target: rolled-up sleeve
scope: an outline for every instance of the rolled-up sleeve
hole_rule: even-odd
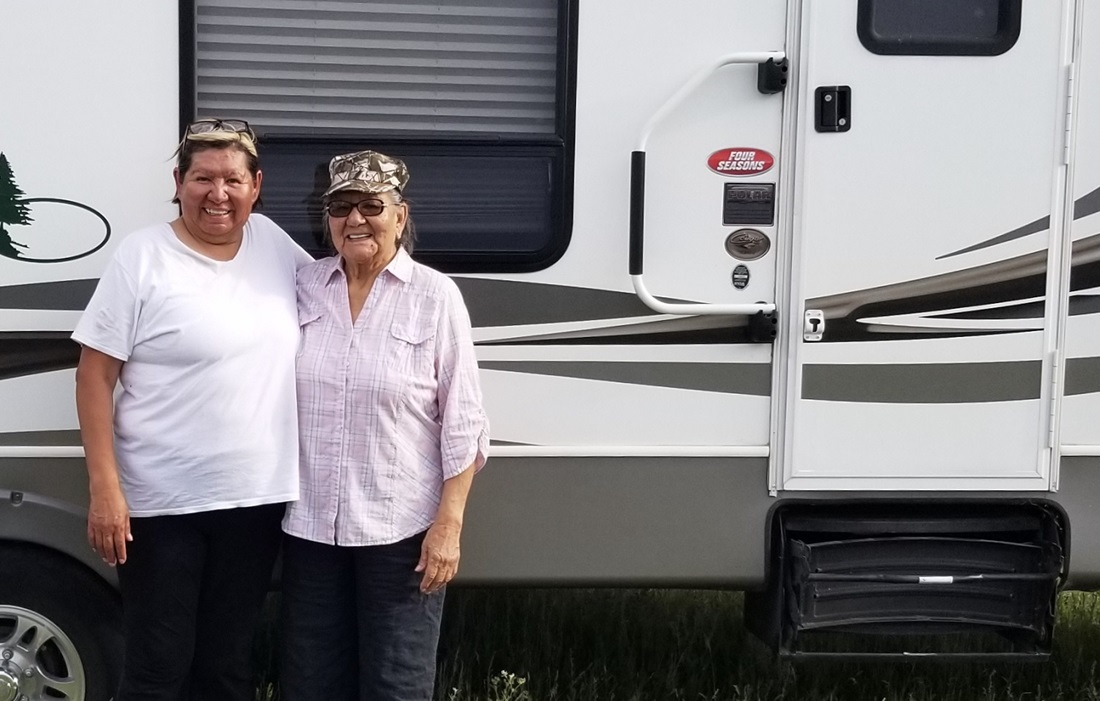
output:
[[[436,335],[436,369],[438,380],[438,406],[441,428],[440,438],[441,462],[444,479],[450,479],[472,466],[479,471],[487,461],[489,444],[489,425],[484,409],[469,315],[458,288],[450,285],[442,307]]]

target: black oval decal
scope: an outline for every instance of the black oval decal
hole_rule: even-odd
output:
[[[735,267],[732,274],[732,283],[735,288],[740,290],[746,288],[749,283],[750,277],[750,273],[749,269],[746,265],[740,264]]]
[[[105,246],[110,238],[111,230],[109,222],[100,212],[82,203],[64,199],[44,198],[24,198],[14,201],[22,209],[23,221],[6,223],[22,225],[32,235],[44,234],[54,244],[61,238],[66,242],[83,239],[87,248],[80,246],[75,253],[62,247],[56,256],[26,255],[25,250],[39,248],[33,238],[22,237],[25,241],[18,241],[10,235],[15,232],[0,225],[0,255],[23,262],[42,263],[57,263],[75,260],[91,255]],[[76,208],[75,212],[61,208]],[[102,226],[102,234],[97,230]]]

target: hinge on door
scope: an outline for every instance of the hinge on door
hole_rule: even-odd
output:
[[[1067,66],[1066,89],[1065,121],[1064,128],[1064,141],[1063,164],[1069,164],[1072,152],[1072,136],[1074,92],[1075,88],[1074,71],[1074,64],[1071,63]]]
[[[1050,390],[1049,394],[1050,406],[1048,419],[1049,423],[1048,430],[1048,442],[1047,447],[1053,450],[1056,446],[1056,425],[1058,416],[1059,398],[1059,360],[1057,352],[1051,352],[1051,363]]]

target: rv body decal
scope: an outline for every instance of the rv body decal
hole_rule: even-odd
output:
[[[72,368],[76,366],[80,353],[80,346],[71,340],[69,331],[30,331],[22,332],[2,331],[0,335],[0,380],[30,375],[34,375]]]
[[[822,310],[830,323],[825,341],[853,341],[882,340],[886,334],[901,341],[914,335],[946,337],[975,334],[1006,333],[1043,329],[1042,312],[1030,306],[1043,304],[1046,287],[1047,252],[1043,250],[978,266],[929,277],[807,300],[807,308]],[[1100,287],[1100,234],[1093,234],[1073,241],[1071,289],[1078,292]],[[1092,313],[1089,304],[1075,303],[1076,315]],[[970,327],[956,322],[967,319],[976,320]],[[1016,307],[1021,313],[1015,316],[1006,310]],[[1001,319],[1001,324],[987,323]]]
[[[642,386],[664,387],[676,389],[760,396],[769,396],[770,390],[771,368],[769,364],[738,363],[681,362],[591,361],[479,361],[479,368],[490,370],[611,382]]]
[[[860,364],[806,364],[803,368],[802,398],[814,400],[895,404],[954,404],[1016,401],[1038,399],[1042,364],[1038,361],[1009,361],[1003,362],[952,363]]]
[[[735,147],[718,150],[709,156],[707,163],[709,168],[720,175],[729,176],[743,176],[760,175],[770,170],[775,165],[775,157],[766,150],[754,148]]]
[[[17,185],[13,171],[7,157],[0,151],[0,255],[24,262],[41,263],[62,263],[86,257],[104,247],[110,238],[111,228],[109,222],[100,212],[85,204],[71,200],[51,197],[25,197],[22,189]],[[38,251],[44,248],[53,255],[28,255],[28,251]],[[31,225],[37,221],[35,232],[31,234]],[[80,248],[74,253],[71,249],[73,244]],[[51,244],[61,243],[60,250]],[[14,237],[17,232],[22,241]],[[18,232],[14,227],[23,227]],[[90,244],[86,249],[81,246]]]
[[[1049,229],[1051,217],[1047,216],[1009,232],[950,253],[945,254],[937,259],[944,259],[996,245]],[[1076,200],[1074,208],[1074,220],[1079,220],[1100,211],[1100,187]]]
[[[79,430],[41,430],[36,431],[0,432],[0,447],[10,446],[74,447],[82,445]]]
[[[86,306],[98,282],[98,279],[79,279],[51,282],[33,283],[21,285],[0,286],[0,309],[27,310],[82,311]]]

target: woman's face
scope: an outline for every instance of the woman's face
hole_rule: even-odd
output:
[[[247,155],[236,147],[204,149],[193,153],[191,165],[185,174],[175,170],[176,195],[180,203],[183,222],[192,235],[208,243],[224,243],[238,239],[260,193],[262,173],[258,172],[255,177],[248,171]]]
[[[345,261],[374,268],[383,268],[395,255],[403,232],[407,215],[407,204],[395,204],[392,192],[375,194],[345,191],[334,194],[329,203],[344,202],[354,205],[346,216],[334,216],[329,210],[328,219],[332,242],[337,251]],[[372,211],[379,213],[364,215],[359,207]]]

